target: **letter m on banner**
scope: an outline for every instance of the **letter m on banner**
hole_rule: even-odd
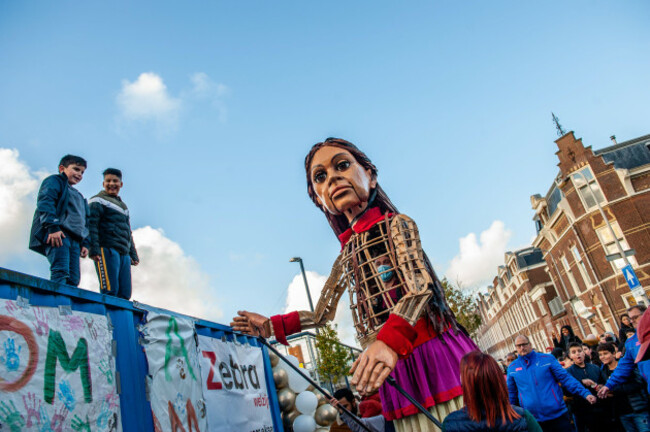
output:
[[[92,402],[92,386],[88,353],[88,345],[85,338],[80,338],[71,357],[69,355],[64,341],[59,331],[50,330],[47,351],[45,366],[44,387],[44,398],[47,403],[52,404],[54,400],[56,381],[56,370],[57,360],[66,372],[73,372],[80,368],[81,379],[84,395],[84,399],[86,403]]]

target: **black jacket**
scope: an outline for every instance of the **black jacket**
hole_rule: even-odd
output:
[[[68,208],[68,199],[69,195],[68,184],[68,178],[63,172],[46,178],[42,183],[40,187],[37,199],[37,206],[34,215],[30,235],[29,248],[41,254],[45,255],[45,251],[47,246],[46,241],[48,235],[62,230],[60,225],[63,217]],[[82,246],[89,247],[88,239],[81,239]],[[86,206],[86,224],[88,225],[89,217],[87,203]]]
[[[120,255],[130,255],[131,259],[135,261],[139,261],[136,249],[133,241],[128,208],[119,197],[114,197],[109,195],[104,191],[102,191],[89,200],[90,208],[90,219],[89,223],[90,237],[90,256],[100,255],[100,247],[115,249]]]
[[[567,372],[582,384],[582,379],[590,379],[597,384],[604,385],[607,379],[603,371],[597,366],[592,364],[586,363],[584,369],[574,364],[567,369]],[[582,398],[574,398],[572,405],[572,407],[574,414],[583,416],[592,414],[602,409],[601,402],[600,400],[597,404],[591,405],[589,402]],[[594,388],[593,388],[587,388],[594,395],[598,394]]]
[[[619,410],[618,415],[623,415],[629,413],[625,405],[629,405],[629,409],[635,413],[648,412],[648,396],[645,382],[635,365],[632,375],[623,383],[616,386],[614,392],[615,405]],[[608,379],[614,371],[611,371],[603,364],[603,371]]]

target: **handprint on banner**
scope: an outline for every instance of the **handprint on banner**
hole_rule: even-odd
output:
[[[40,406],[41,408],[41,403],[40,399],[37,399],[35,393],[28,392],[28,394],[22,396],[23,401],[26,411],[27,416],[26,425],[29,428],[31,428],[41,423],[41,417],[39,411]],[[32,418],[36,419],[35,423],[32,423]]]
[[[79,332],[83,331],[86,327],[86,323],[80,316],[76,315],[69,315],[63,319],[63,328],[69,332]]]
[[[42,404],[39,409],[40,415],[40,423],[39,432],[61,432],[63,428],[63,424],[67,416],[68,412],[66,407],[62,405],[58,411],[55,411],[55,414],[51,420],[46,410]]]
[[[110,366],[109,360],[103,358],[100,362],[98,367],[100,372],[106,377],[108,384],[112,384],[114,380],[113,373]]]
[[[9,337],[3,344],[4,348],[4,356],[0,356],[0,363],[4,364],[7,371],[10,372],[18,370],[20,366],[20,356],[19,356],[22,346],[18,346],[17,352],[14,338]]]
[[[55,413],[50,424],[50,431],[55,432],[62,432],[64,423],[67,416],[69,412],[66,406],[62,405]]]
[[[57,394],[58,397],[69,411],[74,411],[76,404],[76,400],[74,390],[70,386],[69,381],[65,380],[61,380]]]
[[[34,308],[33,311],[35,319],[36,324],[35,326],[37,335],[42,336],[46,336],[49,331],[49,327],[47,319],[47,315],[44,309],[40,308]]]
[[[176,412],[179,414],[180,418],[185,418],[186,414],[186,407],[185,398],[181,393],[177,393],[177,396],[174,404]]]
[[[5,303],[5,307],[8,312],[12,315],[15,316],[19,310],[19,308],[14,301],[8,300]]]
[[[98,335],[97,330],[94,325],[94,319],[89,317],[84,317],[85,322],[92,339],[97,341]]]
[[[179,368],[179,375],[181,379],[185,379],[186,378],[186,374],[184,366],[185,366],[184,359],[178,357],[176,366],[178,370]]]
[[[197,401],[197,406],[199,411],[199,415],[201,418],[205,418],[206,414],[206,408],[205,403],[202,398]]]
[[[10,401],[11,407],[4,401],[0,403],[0,425],[8,425],[11,432],[17,431],[21,431],[23,426],[25,426],[25,422],[24,418],[18,411],[13,401]]]
[[[87,415],[86,414],[86,419],[85,423],[78,415],[75,415],[72,420],[71,422],[71,426],[74,430],[79,432],[82,431],[87,432],[91,432],[90,426],[89,424],[90,422]]]
[[[111,411],[115,411],[115,410],[119,409],[119,396],[115,393],[113,392],[105,396],[107,397],[104,399],[109,403],[109,407]]]
[[[108,429],[109,420],[112,413],[110,409],[108,401],[103,401],[101,406],[101,410],[100,414],[97,419],[96,423],[98,428],[103,431]]]

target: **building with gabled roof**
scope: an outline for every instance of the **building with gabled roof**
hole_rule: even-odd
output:
[[[538,351],[552,345],[551,335],[559,332],[561,325],[571,325],[579,337],[619,330],[619,316],[636,301],[620,269],[630,263],[642,286],[648,289],[650,284],[650,134],[626,141],[613,145],[594,151],[569,131],[556,140],[559,171],[545,195],[532,195],[531,200],[537,234],[530,248],[506,254],[505,259],[487,293],[479,297],[479,308],[484,322],[477,332],[479,347],[498,358],[514,350],[514,338],[519,334],[527,334]],[[617,241],[625,252],[621,255],[618,250]]]

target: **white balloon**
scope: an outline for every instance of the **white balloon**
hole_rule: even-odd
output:
[[[305,391],[309,386],[309,382],[305,379],[297,372],[292,370],[289,374],[289,387],[296,393],[301,393]],[[306,374],[310,373],[308,371],[303,369],[304,373]]]
[[[314,432],[317,427],[316,423],[313,417],[304,414],[297,417],[294,422],[293,425],[294,432]]]
[[[318,404],[318,399],[315,394],[309,391],[303,391],[297,396],[295,401],[295,405],[300,413],[312,416],[316,409]]]

